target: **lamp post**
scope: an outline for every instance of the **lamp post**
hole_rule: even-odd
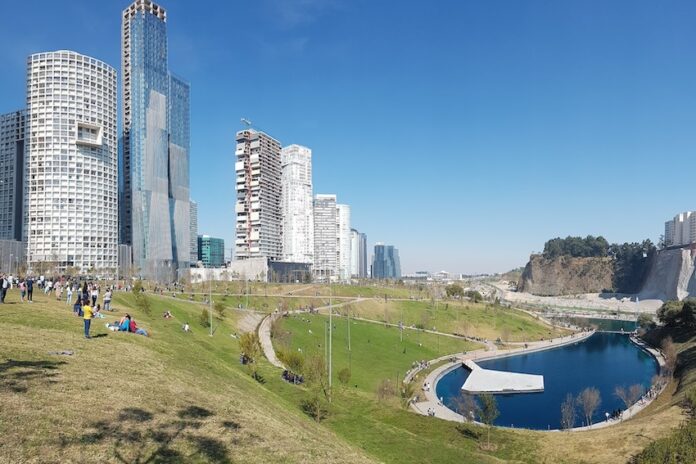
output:
[[[209,269],[209,317],[210,335],[212,338],[213,334],[212,310],[212,269]]]

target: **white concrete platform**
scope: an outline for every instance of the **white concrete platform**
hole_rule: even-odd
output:
[[[494,393],[498,394],[511,393],[519,393],[542,392],[544,389],[544,380],[542,375],[525,374],[508,372],[485,369],[478,366],[473,360],[465,360],[463,364],[471,371],[467,379],[461,389],[473,394],[484,393]]]

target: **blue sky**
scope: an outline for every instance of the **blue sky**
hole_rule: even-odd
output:
[[[692,171],[696,146],[696,2],[637,0],[464,1],[262,0],[239,2],[162,0],[168,14],[170,69],[192,82],[191,193],[199,203],[199,232],[225,238],[228,247],[233,240],[234,170],[234,136],[244,116],[285,144],[298,143],[313,148],[315,193],[334,193],[352,208],[353,226],[368,234],[369,242],[383,241],[399,247],[404,272],[423,269],[473,273],[502,271],[525,264],[530,252],[542,249],[544,241],[555,236],[601,234],[611,241],[657,240],[667,219],[682,210],[696,209],[696,188]],[[71,49],[99,58],[120,69],[120,13],[128,2],[26,0],[22,2],[1,1],[0,36],[0,113],[25,106],[25,56],[38,51]]]

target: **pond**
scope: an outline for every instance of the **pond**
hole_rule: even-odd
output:
[[[551,318],[563,322],[570,322],[585,327],[595,327],[601,331],[621,331],[622,329],[626,332],[633,332],[636,328],[636,321],[601,318],[575,317],[573,318]]]
[[[535,429],[539,430],[560,428],[561,405],[568,393],[576,396],[587,387],[597,387],[601,396],[601,404],[594,413],[593,422],[605,421],[605,413],[626,407],[615,394],[616,387],[640,384],[647,390],[651,384],[652,377],[659,372],[657,361],[649,354],[630,341],[629,335],[614,333],[597,332],[585,340],[574,344],[538,352],[477,362],[481,367],[495,370],[544,375],[544,392],[495,395],[500,413],[494,424],[501,426]],[[455,409],[455,402],[469,373],[465,367],[459,367],[442,377],[436,387],[436,393],[450,409]],[[578,407],[576,426],[582,426],[582,414]]]

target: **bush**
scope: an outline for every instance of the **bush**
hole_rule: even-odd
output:
[[[347,368],[342,368],[338,373],[338,379],[341,384],[345,386],[346,385],[350,382],[351,375],[351,371]]]
[[[202,310],[199,317],[199,322],[201,326],[205,328],[209,328],[210,326],[210,320],[209,311],[206,309],[202,309]]]
[[[681,463],[696,462],[696,421],[692,421],[682,424],[682,426],[668,436],[657,440],[650,444],[642,451],[630,460],[630,464],[646,464]]]
[[[223,318],[226,309],[225,305],[222,302],[218,301],[216,302],[215,302],[213,306],[215,310],[220,318]]]
[[[309,416],[319,422],[328,417],[329,413],[328,405],[322,395],[315,391],[311,394],[303,399],[300,405],[302,410]]]
[[[396,390],[390,379],[385,379],[380,382],[377,388],[376,395],[378,400],[381,401],[385,400],[396,395]]]

